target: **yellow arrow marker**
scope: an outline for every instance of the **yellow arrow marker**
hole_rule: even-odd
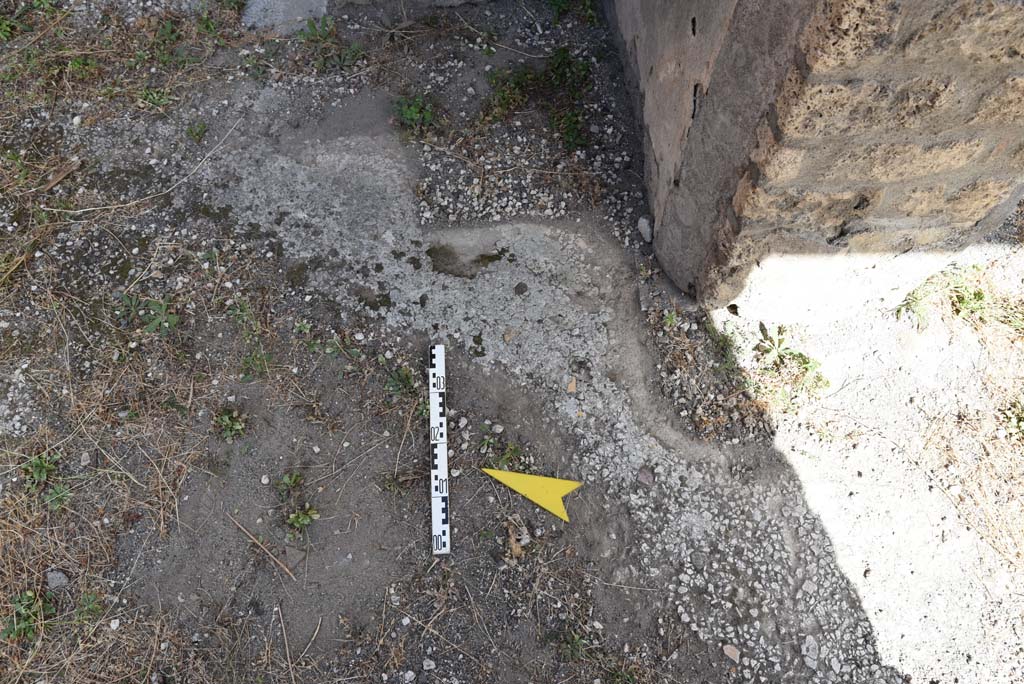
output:
[[[569,480],[484,468],[484,472],[565,521],[569,520],[562,498],[579,487],[582,483]]]

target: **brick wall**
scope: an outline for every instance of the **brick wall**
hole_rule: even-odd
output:
[[[1024,191],[1024,5],[1015,2],[828,0],[770,3],[769,18],[760,3],[644,2],[616,0],[615,15],[642,100],[641,110],[649,139],[648,166],[658,259],[677,283],[715,305],[733,304],[754,314],[770,307],[775,321],[835,314],[836,307],[891,304],[929,273],[956,258],[972,244],[989,238]],[[689,31],[690,17],[707,12],[707,46],[679,48],[672,45],[702,39]],[[697,81],[705,94],[695,115],[680,104]],[[652,13],[659,15],[657,27],[646,24]]]

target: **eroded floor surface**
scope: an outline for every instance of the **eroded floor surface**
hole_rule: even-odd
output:
[[[125,293],[180,303],[181,330],[117,347],[159,357],[160,399],[143,401],[183,421],[176,460],[154,462],[159,445],[119,413],[124,425],[64,466],[84,483],[94,471],[114,472],[113,488],[152,488],[167,499],[158,506],[104,506],[80,515],[106,533],[117,569],[98,577],[70,561],[58,569],[68,582],[102,586],[110,595],[87,639],[115,650],[123,636],[154,628],[152,645],[124,671],[157,682],[204,676],[216,681],[631,682],[1008,682],[1020,677],[1021,642],[1012,580],[945,499],[925,496],[926,479],[876,463],[890,454],[869,441],[853,462],[844,446],[834,468],[735,414],[743,438],[701,439],[662,391],[665,358],[652,338],[647,301],[672,289],[649,273],[642,238],[623,239],[622,207],[570,205],[554,211],[434,221],[425,207],[423,178],[438,184],[428,145],[394,125],[396,94],[379,82],[352,88],[315,77],[279,80],[225,76],[205,82],[161,116],[130,116],[101,121],[68,134],[79,156],[90,161],[86,185],[117,187],[125,214],[102,224],[82,211],[33,262],[20,297],[62,281],[86,303],[100,282],[124,319]],[[62,373],[93,373],[68,361],[74,336],[51,320],[35,328],[10,304],[3,317],[25,336],[15,343],[22,414],[50,405],[50,417],[23,419],[62,445],[89,435],[87,396],[61,394]],[[434,342],[449,346],[453,554],[430,556],[426,420],[421,408],[426,347]],[[585,486],[569,497],[567,525],[502,489],[478,470],[489,465],[581,480]],[[203,146],[182,143],[182,128],[199,118],[208,124]],[[849,482],[878,470],[874,493],[852,500]],[[54,366],[29,360],[53,338]],[[487,88],[483,71],[467,75],[457,86]],[[304,530],[288,522],[290,514],[316,509]],[[16,449],[30,439],[12,427],[5,438]],[[19,680],[34,667],[23,651],[16,664]],[[85,340],[104,335],[102,326],[79,331]],[[104,677],[82,670],[68,680]],[[695,366],[696,379],[718,371]],[[929,519],[905,527],[904,516]]]

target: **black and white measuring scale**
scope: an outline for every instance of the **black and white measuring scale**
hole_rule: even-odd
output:
[[[434,555],[448,554],[450,550],[450,542],[448,468],[448,457],[446,411],[446,395],[445,350],[444,345],[433,345],[430,349],[428,371],[429,415],[431,459],[430,470],[430,486],[432,509],[431,525],[432,531],[432,550]]]

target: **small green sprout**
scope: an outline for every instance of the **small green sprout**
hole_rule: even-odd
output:
[[[324,16],[318,21],[312,18],[307,19],[306,27],[298,31],[298,36],[303,42],[310,43],[320,43],[328,41],[332,39],[336,33],[336,29],[333,18],[329,16]]]
[[[207,132],[208,128],[207,124],[204,122],[196,122],[189,125],[186,130],[187,135],[197,144],[201,143]]]
[[[762,361],[765,365],[777,368],[781,366],[787,358],[794,356],[798,353],[787,345],[785,339],[786,329],[782,326],[778,326],[774,335],[770,333],[762,321],[758,326],[762,338],[755,346],[755,351],[759,353]]]
[[[405,128],[418,132],[425,130],[433,125],[436,117],[431,104],[421,95],[411,97],[404,97],[399,99],[395,105],[399,123]]]
[[[277,485],[278,492],[285,496],[303,484],[304,478],[302,474],[297,472],[292,472],[284,474]]]
[[[411,369],[406,366],[401,366],[390,372],[385,384],[387,392],[396,400],[405,397],[412,398],[418,396],[415,377]]]
[[[257,377],[265,377],[269,372],[269,367],[271,358],[269,354],[261,349],[249,351],[242,359],[242,380],[249,381]]]
[[[312,523],[320,518],[320,513],[307,502],[303,508],[297,510],[289,514],[287,521],[288,525],[300,534],[303,534]]]
[[[80,598],[79,604],[75,611],[76,619],[82,623],[87,623],[96,619],[102,614],[103,610],[100,598],[97,594],[89,592],[84,592]]]
[[[68,487],[63,484],[55,484],[45,493],[43,499],[48,508],[51,512],[55,512],[63,508],[71,500],[71,493]]]
[[[8,639],[14,641],[23,639],[34,640],[47,619],[56,613],[52,593],[39,594],[33,591],[25,591],[14,596],[11,601],[12,613],[7,619],[7,623],[0,635],[0,639]]]
[[[680,322],[679,316],[675,310],[666,310],[663,314],[662,325],[665,331],[669,332],[677,328]]]
[[[166,91],[157,89],[145,88],[140,92],[140,102],[145,105],[153,107],[160,108],[170,104],[171,100],[170,96]]]
[[[52,478],[57,469],[57,463],[61,458],[61,454],[54,452],[43,452],[30,460],[21,467],[26,477],[26,485],[30,492],[34,493],[43,489]]]
[[[219,431],[221,436],[227,443],[231,443],[237,438],[242,436],[246,427],[245,416],[241,414],[237,409],[228,408],[224,408],[214,417],[214,425]]]

